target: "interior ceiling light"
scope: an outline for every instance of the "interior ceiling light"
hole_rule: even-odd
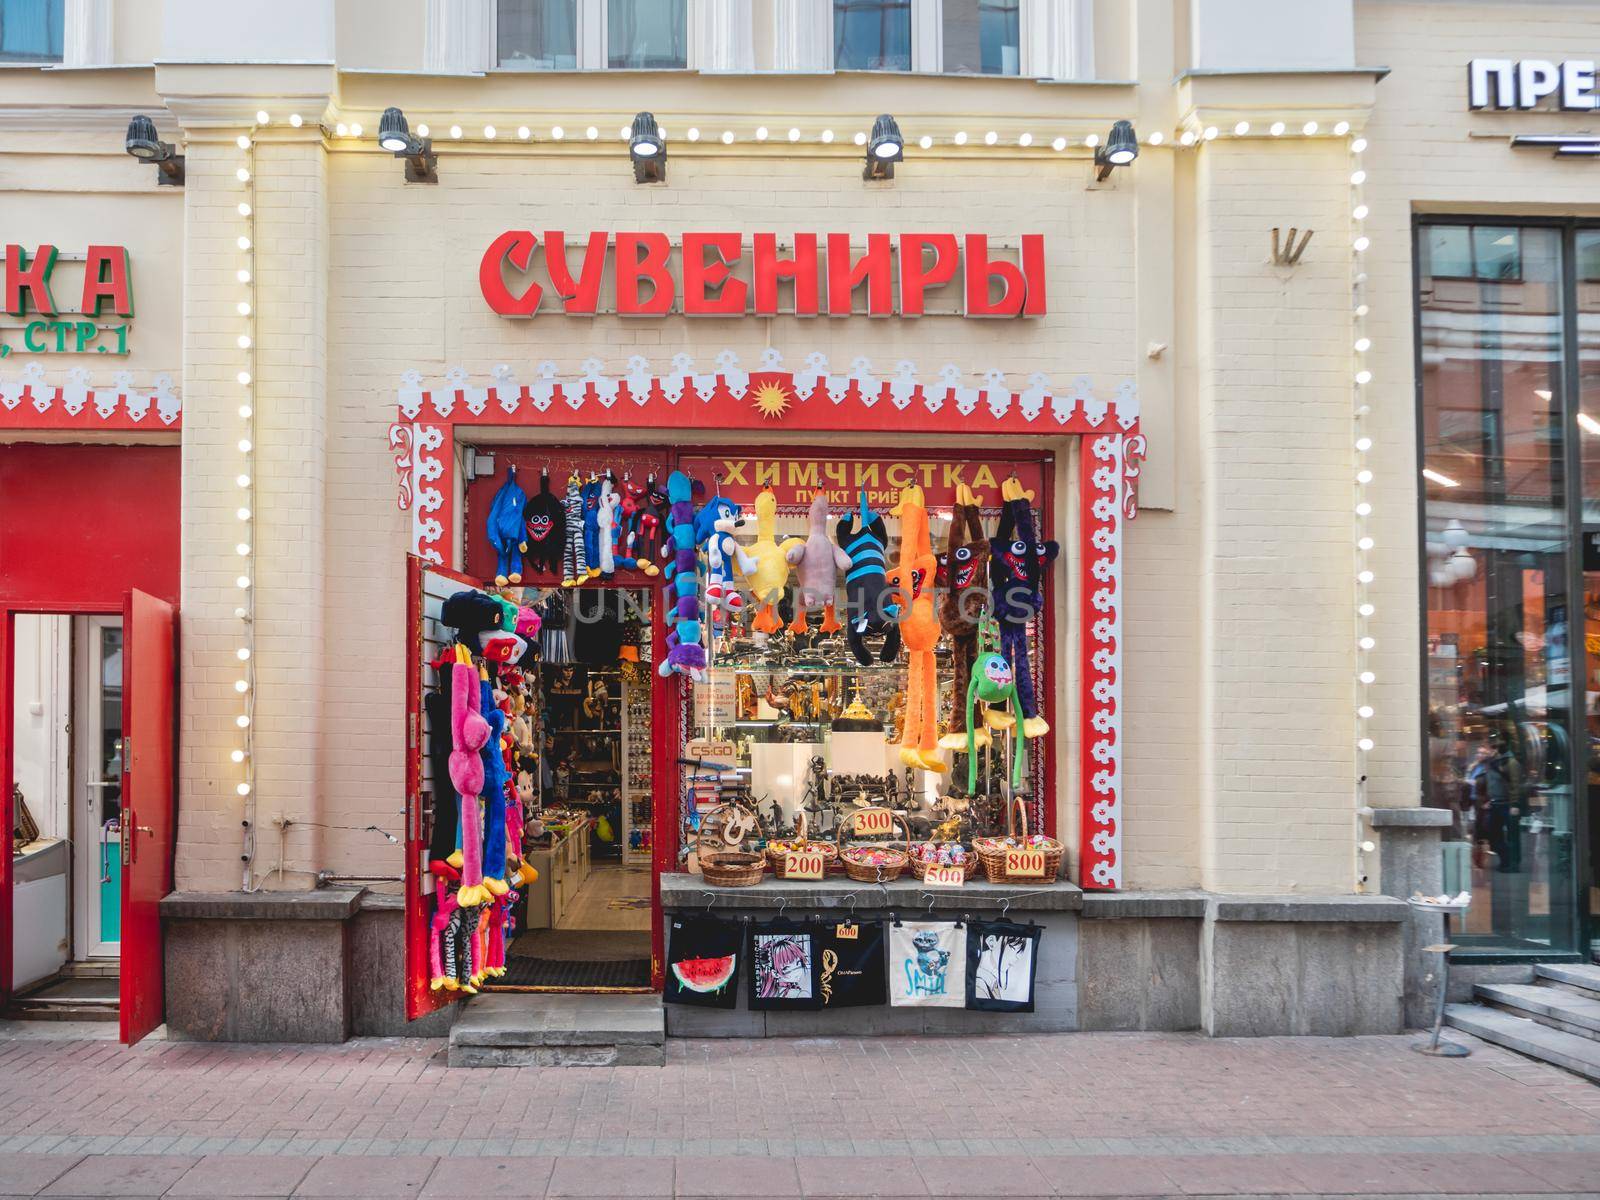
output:
[[[888,114],[882,114],[876,118],[868,143],[863,178],[867,180],[887,180],[894,178],[894,164],[903,160],[904,140],[895,118]]]
[[[1442,487],[1449,488],[1459,487],[1459,481],[1431,468],[1423,468],[1421,473],[1425,478]]]
[[[1113,125],[1104,145],[1096,149],[1094,157],[1097,182],[1104,182],[1115,168],[1130,165],[1138,156],[1139,152],[1137,136],[1132,121],[1118,120]]]
[[[155,164],[158,168],[158,185],[182,186],[185,181],[185,156],[175,152],[174,145],[159,140],[153,121],[146,115],[135,115],[129,122],[125,139],[125,149],[128,154],[141,161]]]
[[[380,121],[378,140],[380,147],[405,161],[405,177],[408,182],[437,183],[436,156],[432,150],[431,139],[417,137],[411,133],[403,112],[397,107],[385,108]]]
[[[629,151],[637,183],[664,183],[666,179],[666,161],[667,153],[664,139],[654,115],[649,112],[639,112],[633,120],[629,140]]]

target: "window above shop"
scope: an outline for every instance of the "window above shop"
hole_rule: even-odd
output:
[[[497,65],[503,69],[524,70],[625,69],[682,69],[688,66],[689,0],[496,0],[494,41]]]
[[[65,0],[0,0],[0,63],[56,63],[63,61]]]
[[[914,0],[832,0],[833,36],[833,67],[842,70],[922,71],[953,74],[1019,75],[1021,70],[1020,24],[1023,0],[933,0],[919,3]]]

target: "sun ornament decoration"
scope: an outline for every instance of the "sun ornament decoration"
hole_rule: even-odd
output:
[[[768,382],[758,387],[754,393],[754,405],[764,418],[773,419],[781,419],[787,412],[790,406],[790,401],[787,391],[777,382]]]

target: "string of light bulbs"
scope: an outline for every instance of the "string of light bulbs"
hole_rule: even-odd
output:
[[[241,225],[235,243],[240,257],[235,277],[238,287],[233,309],[242,326],[236,340],[240,364],[237,375],[239,435],[236,446],[239,457],[237,521],[240,535],[235,547],[240,567],[235,581],[240,597],[234,614],[238,622],[237,677],[233,685],[241,707],[234,720],[240,736],[229,757],[240,769],[235,791],[241,799],[243,891],[255,890],[256,812],[254,749],[256,695],[255,644],[255,607],[257,547],[255,456],[256,427],[255,386],[257,355],[255,332],[255,233],[254,132],[270,122],[266,111],[256,113],[256,127],[235,140],[242,157],[234,174],[242,190],[236,209]]]
[[[1366,225],[1369,210],[1366,198],[1367,172],[1363,161],[1368,139],[1358,135],[1349,142],[1349,188],[1351,247],[1352,420],[1354,461],[1355,564],[1354,629],[1356,653],[1354,686],[1355,734],[1354,804],[1357,846],[1356,877],[1358,891],[1370,876],[1366,857],[1377,849],[1363,823],[1370,812],[1367,802],[1368,759],[1375,747],[1371,725],[1375,714],[1372,701],[1376,675],[1371,666],[1376,643],[1373,633],[1375,619],[1372,522],[1373,510],[1369,487],[1373,480],[1370,458],[1373,442],[1369,429],[1371,370],[1368,364],[1371,348],[1366,257],[1371,244]]]

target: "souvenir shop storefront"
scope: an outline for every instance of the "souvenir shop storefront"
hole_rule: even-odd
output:
[[[701,373],[681,355],[663,375],[639,355],[619,377],[590,365],[582,377],[406,379],[390,438],[415,539],[408,577],[411,633],[406,897],[408,1016],[481,992],[664,992],[670,1032],[717,1035],[943,1028],[1015,1012],[1040,1029],[1075,1027],[1076,914],[1083,892],[1119,885],[1122,541],[1145,448],[1133,394],[1098,400],[1082,380],[1074,395],[942,375],[833,370],[820,352],[793,368],[771,350],[746,369],[730,351]],[[1066,765],[1082,744],[1088,769]]]

